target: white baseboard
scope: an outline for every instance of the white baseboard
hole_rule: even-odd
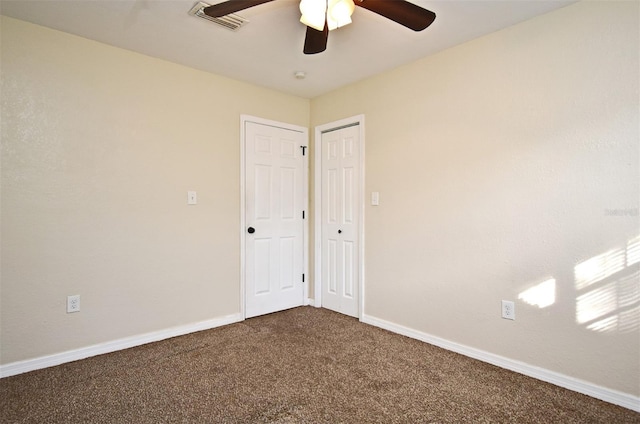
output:
[[[516,372],[580,393],[635,411],[640,413],[640,398],[632,395],[595,385],[591,383],[538,367],[453,342],[397,324],[367,315],[363,315],[361,322],[371,325],[443,348],[472,358]]]
[[[90,357],[133,347],[195,332],[214,328],[242,321],[242,314],[233,314],[222,317],[144,334],[120,339],[60,353],[49,355],[27,360],[15,362],[4,365],[0,365],[0,378],[7,377],[39,369],[50,367]]]

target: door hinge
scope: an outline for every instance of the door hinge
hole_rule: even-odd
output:
[[[302,219],[305,219],[305,212],[303,209],[302,214]]]
[[[305,156],[306,152],[307,146],[300,146],[302,150],[302,155]]]
[[[305,280],[305,275],[303,272],[302,277],[302,281],[304,284]]]

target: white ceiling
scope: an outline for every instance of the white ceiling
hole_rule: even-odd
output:
[[[576,1],[508,0],[411,0],[416,4],[435,12],[437,17],[434,23],[423,32],[415,32],[362,8],[356,8],[352,24],[330,32],[327,51],[316,55],[303,55],[302,50],[306,27],[299,22],[298,0],[278,0],[251,8],[237,13],[251,21],[236,33],[187,13],[198,0],[0,0],[0,12],[5,15],[81,36],[111,45],[306,98],[312,98],[345,85],[391,69],[453,46],[567,5]],[[296,71],[306,71],[306,78],[300,81],[293,76]],[[209,0],[210,5],[221,0]]]

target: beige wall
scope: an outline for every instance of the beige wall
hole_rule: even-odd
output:
[[[624,261],[628,244],[638,247],[639,167],[639,2],[585,2],[548,14],[312,100],[312,126],[363,113],[366,117],[366,193],[380,191],[380,207],[366,206],[366,281],[365,314],[434,336],[638,396],[640,355],[640,294],[637,263],[628,267]],[[552,278],[556,280],[553,305],[541,308],[518,298],[521,293]],[[500,300],[515,300],[517,321],[500,319]],[[598,255],[613,251],[608,260]]]
[[[381,206],[366,206],[366,314],[451,341],[638,396],[639,355],[638,264],[627,266],[626,246],[638,235],[639,182],[638,2],[582,2],[309,101],[269,91],[2,17],[2,198],[1,365],[239,312],[239,115],[243,113],[310,127],[362,113],[366,116],[366,191],[380,191]],[[555,301],[544,309],[528,304],[517,296],[551,277],[556,280]],[[500,299],[515,300],[517,321],[506,321],[500,317]],[[66,315],[64,303],[68,294],[82,295],[82,313]],[[198,190],[198,206],[186,206],[186,190]],[[608,261],[597,256],[612,251]],[[606,319],[598,329],[587,327]]]
[[[3,364],[239,313],[239,289],[240,157],[239,140],[240,114],[249,114],[308,127],[309,123],[309,101],[227,79],[4,17],[2,21],[2,225],[1,360]],[[66,314],[66,295],[81,294],[81,313]],[[198,205],[187,206],[187,190],[197,190]]]

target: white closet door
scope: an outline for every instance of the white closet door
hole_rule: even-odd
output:
[[[322,306],[347,315],[358,317],[359,297],[359,221],[360,153],[359,126],[355,125],[326,132],[322,134],[322,239]]]

